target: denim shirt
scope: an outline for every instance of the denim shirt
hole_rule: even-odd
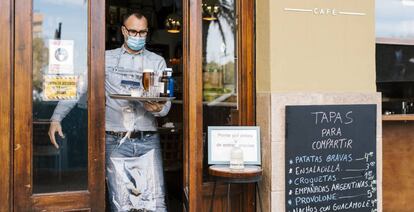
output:
[[[124,132],[127,131],[123,123],[123,117],[122,108],[129,106],[129,107],[134,108],[135,120],[134,129],[140,131],[157,131],[157,123],[155,117],[161,117],[167,115],[171,106],[171,101],[166,102],[166,103],[160,112],[147,112],[141,103],[124,100],[112,99],[108,94],[124,94],[128,92],[121,84],[121,81],[126,80],[141,81],[142,75],[144,69],[153,69],[158,76],[161,76],[162,72],[166,67],[165,60],[160,56],[145,49],[139,54],[129,54],[124,47],[105,51],[105,73],[106,77],[105,82],[106,110],[106,131],[120,131]],[[60,101],[55,109],[54,113],[51,120],[56,121],[61,121],[77,103],[76,101]],[[87,92],[85,88],[83,92]]]

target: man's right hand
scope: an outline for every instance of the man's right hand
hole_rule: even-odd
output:
[[[59,147],[59,145],[57,144],[55,136],[56,132],[58,133],[60,137],[64,138],[64,133],[63,135],[62,128],[60,122],[56,121],[52,121],[50,124],[49,132],[48,133],[52,144],[58,149]]]

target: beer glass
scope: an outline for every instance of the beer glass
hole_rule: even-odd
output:
[[[144,90],[144,96],[149,97],[150,97],[150,88],[153,86],[154,82],[154,70],[150,69],[144,69],[143,73],[142,82]]]

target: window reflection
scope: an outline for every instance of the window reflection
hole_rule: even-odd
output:
[[[234,1],[230,0],[223,0],[221,1],[206,1],[203,5],[203,47],[203,98],[208,106],[212,106],[221,105],[218,103],[235,103],[237,100],[236,95],[237,91],[236,84],[236,66],[235,47],[236,43],[235,28],[235,10]],[[228,105],[237,106],[234,104],[226,104]],[[213,9],[217,7],[219,9]]]
[[[237,49],[236,45],[237,41],[236,6],[235,0],[205,0],[202,5],[203,11],[203,96],[203,124],[204,132],[203,136],[204,144],[204,167],[208,167],[207,162],[207,126],[226,126],[238,124],[237,115]],[[205,169],[204,180],[209,181],[207,171],[208,169]]]
[[[33,98],[33,193],[40,193],[79,190],[87,190],[87,108],[85,91],[87,83],[87,43],[88,35],[87,0],[33,0]],[[58,102],[62,104],[77,104],[62,121],[62,125],[65,138],[57,137],[60,148],[56,149],[51,143],[48,134],[50,119]]]

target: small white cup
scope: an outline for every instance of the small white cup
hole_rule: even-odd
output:
[[[141,97],[143,94],[143,89],[139,87],[135,88],[132,88],[131,91],[131,97]]]

